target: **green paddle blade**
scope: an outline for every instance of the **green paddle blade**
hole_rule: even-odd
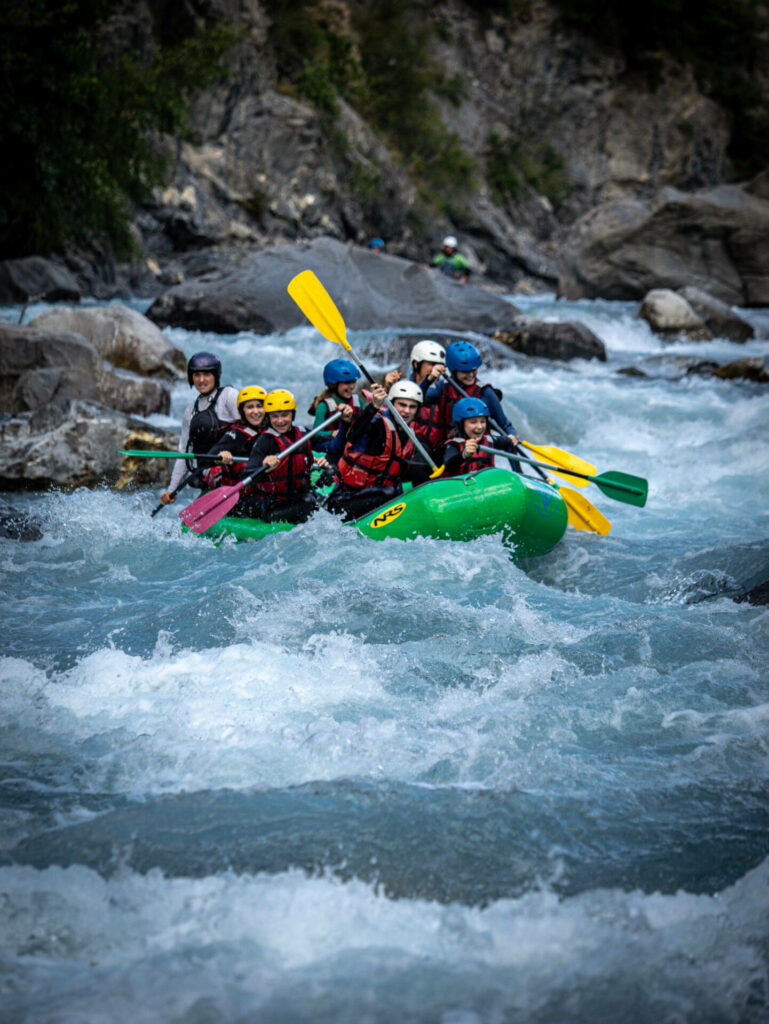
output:
[[[648,481],[644,478],[618,471],[608,471],[600,475],[592,478],[592,482],[596,484],[606,495],[620,501],[640,507],[645,507],[648,491]]]

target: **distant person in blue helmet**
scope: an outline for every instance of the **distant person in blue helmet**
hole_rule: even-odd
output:
[[[469,277],[470,271],[468,260],[457,250],[458,243],[455,236],[449,235],[443,239],[441,250],[432,260],[432,266],[438,268],[443,273],[459,283],[465,283]]]
[[[385,244],[382,238],[378,237],[374,237],[369,241],[368,245],[368,249],[376,253],[382,253],[385,249]]]
[[[498,393],[490,384],[480,384],[477,379],[482,360],[478,349],[467,341],[459,340],[449,345],[446,350],[446,374],[427,389],[424,397],[425,405],[437,407],[432,421],[440,437],[440,443],[444,443],[448,438],[453,426],[452,414],[454,405],[459,399],[465,397],[480,398],[488,408],[489,416],[509,438],[514,445],[518,445],[518,438],[514,427],[503,410]],[[461,392],[455,384],[461,387]]]
[[[221,385],[222,366],[218,357],[208,352],[198,352],[189,359],[187,366],[188,385],[197,389],[198,394],[195,400],[185,409],[178,446],[180,452],[193,452],[199,455],[206,454],[216,442],[222,428],[238,419],[238,391],[235,387]],[[161,494],[161,503],[166,505],[176,500],[172,493],[184,477],[196,465],[193,460],[177,459],[173,469],[168,490]]]
[[[485,402],[477,398],[462,398],[453,406],[452,415],[455,431],[446,443],[443,455],[443,460],[445,467],[444,476],[449,477],[475,472],[494,466],[494,456],[486,452],[479,450],[481,446],[497,448],[511,453],[514,448],[513,442],[506,436],[493,437],[488,431],[489,410]]]

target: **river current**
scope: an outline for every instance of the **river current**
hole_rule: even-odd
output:
[[[769,310],[748,312],[760,336],[749,344],[661,342],[627,303],[560,303],[548,296],[514,301],[536,316],[585,321],[608,346],[608,363],[524,361],[488,372],[522,438],[571,450],[598,466],[648,477],[647,508],[613,502],[593,486],[582,492],[613,522],[608,538],[571,530],[553,553],[517,566],[498,536],[470,542],[367,540],[323,511],[299,529],[246,545],[181,535],[174,509],[150,518],[158,493],[117,494],[105,489],[9,496],[40,519],[44,537],[30,544],[0,539],[4,595],[0,735],[0,1022],[42,1024],[257,1022],[261,1024],[506,1024],[510,1022],[761,1022],[769,1018],[769,612],[733,598],[769,577],[769,392],[765,385],[677,374],[675,356],[725,359],[769,352]],[[319,387],[322,365],[341,352],[307,326],[280,336],[220,336],[173,329],[167,333],[187,354],[205,347],[222,356],[225,382],[293,387],[303,411]],[[350,336],[372,365],[393,331]],[[190,391],[175,387],[171,415],[152,422],[177,426]],[[654,369],[646,379],[617,373],[627,365]]]

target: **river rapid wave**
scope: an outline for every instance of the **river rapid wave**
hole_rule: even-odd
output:
[[[533,315],[585,321],[608,346],[607,364],[525,362],[490,372],[522,437],[574,451],[599,467],[647,476],[651,485],[646,509],[611,502],[593,486],[582,492],[611,519],[608,538],[571,530],[551,554],[516,565],[499,536],[466,543],[369,541],[323,511],[299,529],[246,545],[181,535],[174,509],[149,517],[158,495],[85,491],[11,496],[41,522],[41,541],[0,541],[5,602],[0,733],[0,1022],[37,1024],[266,1022],[498,1024],[514,1021],[762,1022],[769,1016],[769,614],[734,597],[769,578],[769,396],[762,385],[694,376],[630,378],[615,371],[669,354],[725,360],[767,352],[769,311],[749,312],[760,336],[753,342],[662,343],[624,302],[564,303],[541,297],[515,301]],[[221,336],[171,330],[167,334],[188,353],[206,347],[223,357],[226,382],[293,387],[303,411],[319,387],[322,365],[340,351],[307,327],[279,336]],[[350,336],[373,369],[391,331]],[[178,425],[189,391],[174,390],[172,415],[152,421]]]

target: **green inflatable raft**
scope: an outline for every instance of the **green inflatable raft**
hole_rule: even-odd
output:
[[[465,541],[483,535],[501,532],[514,549],[517,558],[546,554],[561,540],[567,525],[567,508],[556,486],[500,468],[489,468],[473,474],[430,481],[412,489],[350,524],[368,537],[378,540],[393,538],[404,540],[420,536]],[[229,516],[211,526],[204,535],[213,538],[232,536],[239,540],[260,539],[269,534],[295,528],[289,523],[268,523],[258,520]]]

